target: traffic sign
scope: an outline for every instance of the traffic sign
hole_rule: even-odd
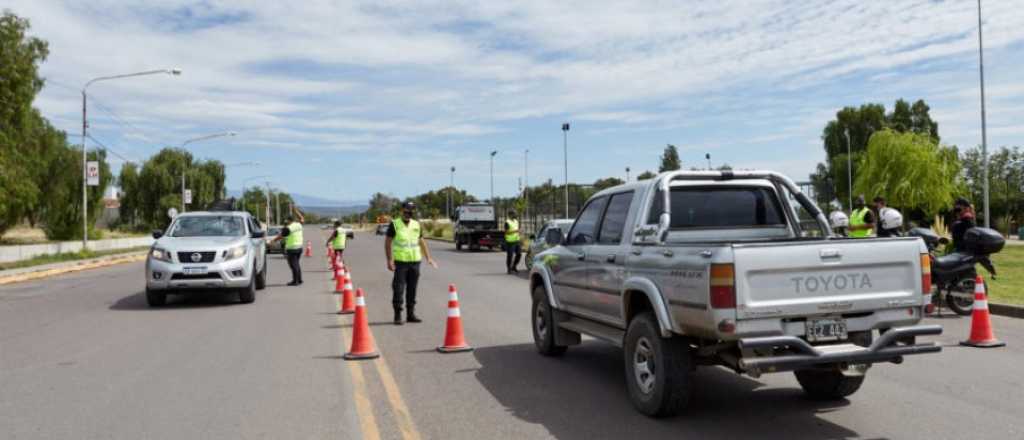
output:
[[[86,169],[87,175],[87,186],[99,186],[99,161],[88,161]]]
[[[192,202],[192,192],[189,188],[184,191],[184,203],[187,204],[191,204]]]

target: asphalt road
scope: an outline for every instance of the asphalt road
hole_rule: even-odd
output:
[[[1010,346],[987,350],[958,347],[956,343],[968,334],[968,318],[930,319],[947,329],[938,340],[946,347],[940,355],[908,357],[904,364],[874,366],[862,390],[846,401],[826,403],[807,400],[790,374],[768,375],[755,380],[718,368],[701,368],[691,411],[677,418],[655,421],[637,414],[628,402],[620,351],[588,339],[559,359],[543,358],[534,351],[529,328],[529,301],[526,278],[504,275],[502,253],[458,253],[450,243],[430,242],[440,269],[424,268],[417,311],[426,322],[395,327],[391,322],[390,274],[384,264],[382,238],[360,232],[345,254],[357,285],[366,291],[371,327],[383,358],[350,363],[341,359],[351,334],[351,318],[334,315],[338,303],[319,247],[317,258],[304,259],[306,283],[300,287],[285,287],[286,267],[280,256],[272,259],[271,285],[250,305],[237,305],[229,295],[176,298],[164,309],[145,307],[141,264],[130,264],[0,287],[0,438],[435,438],[442,439],[541,438],[574,439],[613,438],[1022,438],[1024,341],[1024,321],[994,316],[997,335]],[[443,340],[448,283],[457,283],[467,338],[475,352],[441,355],[434,350]],[[320,231],[307,232],[315,243],[323,241]]]

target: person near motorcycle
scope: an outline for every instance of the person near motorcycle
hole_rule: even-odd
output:
[[[952,237],[953,247],[956,252],[964,252],[964,235],[967,230],[976,226],[974,210],[970,203],[967,199],[961,197],[955,200],[953,212],[955,220],[950,229]]]
[[[899,211],[893,208],[886,206],[886,201],[884,197],[878,196],[873,199],[874,206],[879,220],[877,223],[877,237],[896,237],[900,235],[900,229],[903,224],[903,216]]]
[[[866,238],[870,237],[875,228],[875,217],[871,209],[866,206],[864,195],[859,195],[854,202],[854,207],[849,219],[849,237],[854,238]]]

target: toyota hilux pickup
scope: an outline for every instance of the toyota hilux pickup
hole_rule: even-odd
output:
[[[857,391],[873,363],[901,363],[905,355],[940,352],[941,347],[918,337],[942,334],[940,325],[919,325],[930,296],[930,265],[925,244],[919,238],[841,239],[834,236],[822,211],[786,176],[768,171],[681,171],[663,173],[652,179],[605,189],[590,198],[566,234],[552,228],[546,240],[560,244],[535,256],[530,276],[532,333],[539,353],[550,356],[560,355],[586,335],[623,348],[627,388],[636,409],[649,416],[670,416],[686,408],[695,384],[692,374],[698,365],[719,365],[756,378],[765,373],[792,371],[806,394],[819,399],[842,399]]]

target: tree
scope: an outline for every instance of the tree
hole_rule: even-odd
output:
[[[623,184],[626,182],[621,179],[616,177],[610,177],[606,178],[595,180],[594,187],[597,191]]]
[[[32,139],[30,125],[38,123],[41,118],[32,108],[32,102],[45,83],[38,73],[39,64],[48,57],[48,44],[44,41],[27,35],[30,25],[29,21],[6,11],[0,17],[0,71],[0,171],[0,234],[16,224],[38,203],[41,195],[40,186],[36,185],[31,172],[39,167],[37,152],[25,147],[25,143]]]
[[[1024,154],[1019,147],[1003,147],[990,153],[989,160],[990,208],[993,226],[1008,233],[1012,222],[1020,223],[1020,217],[1024,209],[1024,165]],[[980,148],[972,148],[962,154],[966,192],[964,196],[980,206],[983,199],[983,169]],[[979,209],[977,214],[981,217],[985,214]]]
[[[657,176],[657,174],[648,170],[649,171],[645,171],[637,176],[637,179],[641,181],[651,179]]]
[[[189,210],[204,210],[220,198],[224,190],[225,173],[223,164],[218,161],[195,161],[188,151],[178,148],[165,148],[144,162],[138,176],[138,184],[131,190],[124,188],[125,196],[134,200],[138,220],[141,227],[152,228],[163,228],[170,222],[165,212],[170,208],[181,209],[181,175],[185,174],[187,188],[192,190],[192,203]]]
[[[659,172],[672,171],[681,169],[682,165],[677,149],[674,145],[668,144],[665,149],[661,158],[661,163],[659,167]]]
[[[911,133],[902,133],[887,129],[875,133],[870,140],[854,185],[857,194],[866,194],[869,200],[876,195],[885,197],[889,205],[906,211],[919,210],[924,213],[925,218],[929,218],[951,205],[954,195],[958,192],[961,167],[955,148],[937,145],[926,135]]]
[[[80,153],[73,148],[66,146],[52,157],[46,169],[46,197],[41,198],[41,218],[42,228],[50,240],[82,239],[82,177],[83,173]],[[105,207],[102,201],[104,191],[113,178],[106,160],[106,151],[101,149],[88,152],[88,160],[99,162],[99,186],[92,188],[88,191],[88,210],[87,215],[90,237],[97,237],[93,225]]]
[[[122,165],[118,179],[118,183],[121,189],[121,193],[119,198],[120,204],[118,221],[121,225],[126,226],[132,230],[137,223],[137,212],[139,208],[139,180],[138,167],[133,162],[128,162]]]

